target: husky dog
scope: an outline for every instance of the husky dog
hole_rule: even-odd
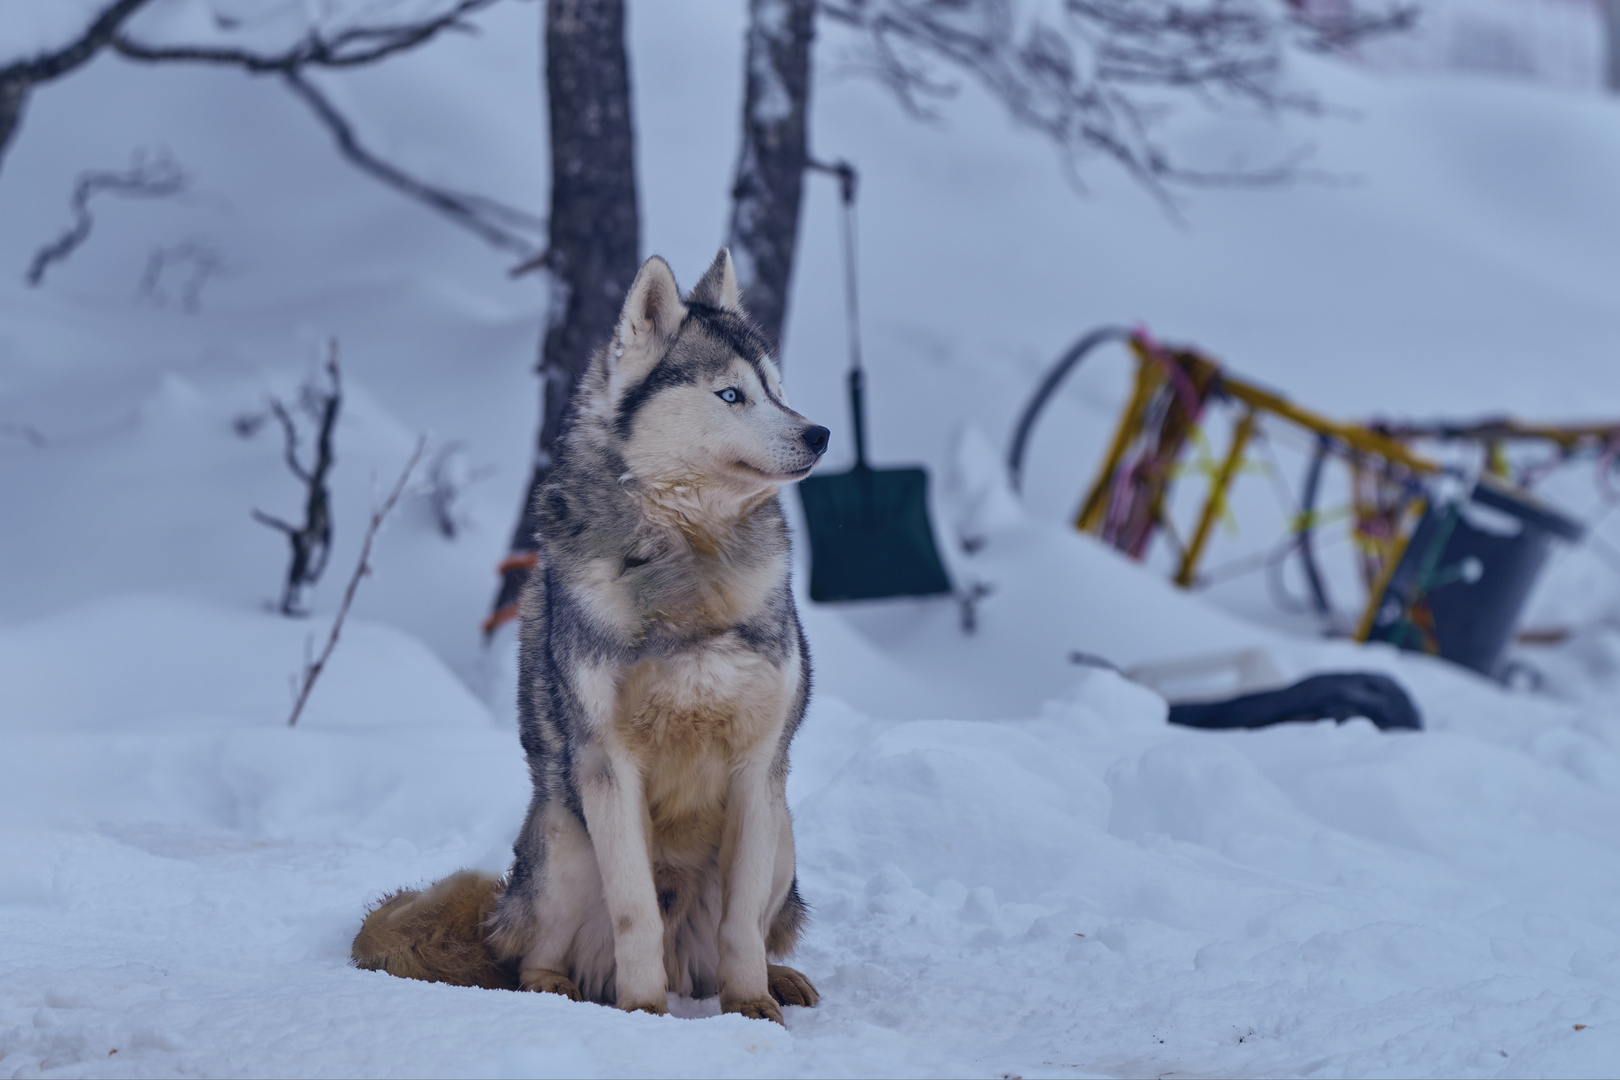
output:
[[[666,1013],[666,992],[698,997],[719,993],[722,1011],[781,1021],[780,1004],[814,1005],[818,992],[798,971],[767,962],[791,953],[807,919],[795,878],[794,833],[785,799],[789,745],[808,702],[810,661],[789,584],[789,538],[777,491],[805,477],[827,449],[828,432],[787,406],[779,372],[758,329],[748,322],[728,251],[722,250],[684,303],[668,265],[654,256],[639,269],[610,343],[594,356],[577,395],[550,477],[537,497],[540,562],[521,599],[520,733],[535,790],[505,886],[464,874],[421,894],[403,894],[372,913],[354,947],[360,964],[408,974],[411,941],[386,942],[386,924],[415,902],[417,920],[460,887],[465,911],[486,911],[487,960],[524,988],[617,1005],[622,1009]],[[417,956],[435,947],[414,934]]]

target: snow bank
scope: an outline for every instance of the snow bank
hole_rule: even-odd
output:
[[[302,625],[159,597],[124,596],[0,633],[8,753],[0,764],[0,904],[10,928],[0,992],[0,1067],[7,1075],[237,1073],[580,1075],[1058,1074],[1216,1073],[1365,1075],[1423,1068],[1437,1074],[1601,1073],[1620,1032],[1620,943],[1608,905],[1620,883],[1612,821],[1620,809],[1620,753],[1569,710],[1531,702],[1506,730],[1534,727],[1539,755],[1477,729],[1388,736],[1362,721],[1225,734],[1170,729],[1161,698],[1108,672],[1084,672],[1034,719],[997,721],[869,719],[829,696],[818,700],[797,743],[792,788],[802,883],[816,913],[800,961],[825,994],[817,1010],[790,1010],[787,1031],[737,1019],[653,1019],[531,995],[423,986],[344,966],[363,900],[470,865],[501,869],[528,792],[513,732],[495,721],[417,641],[379,625],[353,624],[298,729],[288,730],[274,678],[301,655]],[[671,1003],[685,1017],[714,1015],[714,1001]],[[1434,665],[1429,678],[1454,694],[1464,679]]]

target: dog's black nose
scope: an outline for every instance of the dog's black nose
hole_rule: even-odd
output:
[[[826,427],[817,425],[806,428],[800,435],[805,446],[814,453],[820,455],[824,453],[828,445],[830,433]]]

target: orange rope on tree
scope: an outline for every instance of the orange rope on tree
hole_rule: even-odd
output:
[[[538,552],[516,552],[503,559],[497,568],[497,573],[504,574],[514,569],[531,570],[538,566],[539,558]]]
[[[491,612],[480,624],[481,631],[486,638],[501,626],[516,619],[520,612],[520,603],[516,599]],[[502,576],[514,570],[530,571],[536,568],[540,560],[539,552],[517,552],[507,556],[497,567],[497,574]]]

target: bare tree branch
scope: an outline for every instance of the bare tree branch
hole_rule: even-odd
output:
[[[36,251],[25,277],[29,286],[38,287],[50,265],[65,260],[88,239],[94,224],[89,209],[89,200],[104,191],[129,197],[158,198],[176,195],[187,187],[188,181],[182,170],[165,152],[148,161],[143,153],[138,152],[130,169],[122,173],[91,171],[80,174],[70,201],[75,223],[57,239]]]
[[[250,512],[253,519],[267,526],[287,534],[290,536],[298,532],[297,528],[278,518],[255,508]]]
[[[264,54],[229,46],[167,46],[140,42],[120,32],[111,38],[111,47],[124,58],[145,63],[182,62],[234,66],[255,74],[275,74],[307,105],[332,135],[341,153],[356,167],[400,193],[432,209],[497,248],[530,259],[539,249],[547,228],[545,219],[486,197],[439,187],[416,178],[362,145],[352,124],[307,76],[306,69],[313,67],[344,69],[371,63],[425,43],[446,30],[471,30],[465,19],[499,0],[462,0],[444,14],[423,22],[387,27],[356,27],[325,38],[315,29],[282,53]]]
[[[395,507],[425,449],[426,436],[418,438],[416,446],[389,495],[381,505],[373,510],[368,528],[364,536],[357,565],[348,583],[328,638],[319,656],[305,666],[301,685],[288,721],[288,726],[295,726],[314,686],[337,644],[342,626],[355,596],[361,579],[371,573],[370,556],[373,543],[384,521]]]
[[[296,68],[282,72],[282,77],[289,89],[309,106],[331,133],[343,155],[363,171],[405,195],[429,207],[498,248],[528,257],[538,249],[532,234],[544,234],[545,222],[539,218],[485,197],[436,187],[419,180],[373,154],[358,141],[352,126],[319,90]]]
[[[1269,164],[1204,170],[1183,164],[1159,142],[1158,127],[1181,100],[1192,98],[1213,109],[1237,104],[1264,113],[1320,113],[1325,107],[1312,94],[1291,86],[1286,77],[1286,49],[1340,50],[1373,36],[1406,30],[1416,18],[1412,6],[1396,6],[1375,14],[1348,5],[1341,13],[1321,14],[1279,0],[1064,0],[1055,20],[1028,16],[1019,0],[821,0],[821,13],[862,33],[872,69],[910,112],[927,115],[929,104],[957,89],[932,73],[940,66],[969,75],[1003,103],[1016,121],[1039,132],[1060,149],[1072,179],[1078,182],[1080,162],[1097,154],[1113,160],[1173,212],[1171,186],[1264,185],[1300,178],[1309,147],[1297,147]]]
[[[439,16],[420,22],[384,27],[352,27],[327,38],[315,28],[282,53],[266,55],[228,46],[155,45],[136,41],[121,33],[109,40],[115,50],[129,59],[151,62],[199,62],[240,66],[254,73],[283,73],[308,66],[337,68],[363,66],[423,44],[445,30],[473,31],[466,17],[493,5],[500,0],[461,0]]]
[[[336,339],[330,340],[325,368],[329,386],[324,388],[308,385],[302,389],[303,405],[318,422],[313,461],[307,468],[299,459],[299,438],[297,424],[282,401],[272,398],[268,407],[281,426],[284,437],[283,455],[288,468],[306,487],[304,522],[298,527],[256,509],[251,512],[254,519],[287,535],[290,548],[290,560],[279,609],[286,616],[303,615],[302,590],[318,581],[328,563],[332,538],[332,518],[327,477],[335,462],[333,436],[343,397]],[[250,426],[238,417],[237,430],[250,436],[258,424]]]
[[[21,121],[27,98],[33,87],[66,74],[85,63],[110,42],[121,26],[150,0],[116,0],[106,6],[79,37],[61,49],[0,67],[0,163]]]
[[[458,0],[447,11],[422,21],[383,26],[352,27],[327,35],[314,28],[283,52],[264,54],[228,45],[165,45],[138,41],[122,31],[128,19],[150,0],[118,0],[108,5],[77,40],[60,50],[0,68],[0,162],[19,123],[31,87],[71,71],[108,46],[127,59],[145,63],[188,62],[235,66],[255,74],[278,74],[329,130],[342,153],[361,170],[499,248],[530,260],[542,247],[548,224],[542,218],[489,198],[434,186],[387,162],[361,144],[350,121],[304,75],[308,67],[343,69],[366,65],[426,43],[446,31],[472,31],[467,18],[500,0]],[[83,239],[68,245],[64,255]]]
[[[278,399],[272,398],[270,402],[270,413],[280,422],[284,435],[284,459],[290,471],[299,479],[307,483],[311,480],[311,473],[305,470],[298,458],[298,450],[299,438],[295,423],[285,405]],[[339,398],[338,393],[334,390],[332,398]]]
[[[81,36],[60,50],[50,52],[0,68],[0,82],[20,77],[30,83],[44,82],[61,76],[86,62],[110,42],[123,23],[150,0],[115,0],[106,6],[90,24]]]
[[[1404,3],[1380,12],[1364,12],[1351,6],[1342,11],[1313,14],[1299,7],[1292,8],[1292,21],[1298,45],[1313,51],[1328,52],[1348,50],[1371,38],[1410,31],[1416,27],[1419,19],[1419,8],[1414,4]]]

